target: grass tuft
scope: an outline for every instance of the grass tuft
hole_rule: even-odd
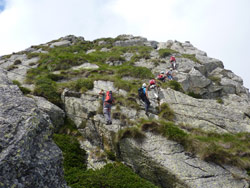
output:
[[[163,103],[162,105],[161,103],[159,117],[166,120],[171,121],[173,121],[174,117],[175,117],[174,112],[169,106],[167,103]]]

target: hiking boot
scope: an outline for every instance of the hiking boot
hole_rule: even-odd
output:
[[[146,116],[149,116],[148,112],[145,112]]]

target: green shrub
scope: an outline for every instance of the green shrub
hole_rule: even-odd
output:
[[[94,85],[93,80],[91,79],[78,79],[75,84],[75,89],[76,91],[80,91],[84,92],[88,90],[93,89]]]
[[[14,80],[12,81],[14,85],[17,85],[24,95],[30,94],[31,92],[31,90],[25,87],[22,87],[20,82],[16,80]]]
[[[179,53],[177,51],[170,49],[161,49],[158,51],[161,58],[165,58],[175,53]]]
[[[174,80],[171,80],[167,82],[167,87],[169,87],[174,90],[177,91],[184,92],[184,91],[180,83]]]
[[[20,86],[22,87],[19,87],[23,94],[26,95],[31,93],[31,90],[28,88],[24,87]]]
[[[40,53],[28,53],[27,56],[28,60],[29,59],[36,57],[39,57]]]
[[[117,141],[119,141],[125,138],[133,138],[139,140],[143,140],[141,139],[145,138],[145,136],[138,127],[130,127],[123,129],[118,132],[117,137]]]
[[[193,92],[189,92],[186,94],[194,98],[201,99],[202,99],[202,96],[199,94],[197,94]]]
[[[17,80],[12,80],[13,84],[18,86],[19,88],[21,85],[21,83]]]
[[[185,144],[188,137],[188,134],[186,133],[175,125],[173,122],[161,122],[160,131],[162,135],[169,139],[177,142],[184,145]]]
[[[60,95],[57,91],[57,86],[56,82],[55,82],[50,79],[46,77],[41,77],[37,79],[35,84],[35,88],[33,93],[38,96],[41,96],[45,98],[49,101],[59,106],[63,105],[62,104],[61,100]]]
[[[220,98],[219,97],[216,101],[218,102],[216,103],[223,104],[224,103],[222,99]]]
[[[146,131],[150,131],[155,133],[160,134],[168,139],[175,141],[183,145],[185,144],[188,139],[188,134],[178,127],[172,122],[161,121],[141,120],[140,124],[141,130]]]
[[[63,153],[64,158],[63,165],[66,176],[69,173],[70,169],[75,168],[83,170],[86,170],[85,159],[86,152],[84,150],[80,149],[80,145],[77,139],[73,136],[58,134],[54,134],[53,137],[53,139],[58,146],[59,146]]]
[[[17,59],[19,60],[15,60],[14,65],[18,65],[22,63],[21,60]]]
[[[159,117],[163,118],[164,119],[169,121],[173,121],[175,114],[174,116],[174,111],[171,109],[167,103],[163,103],[162,105],[161,103]]]
[[[201,63],[195,56],[195,54],[182,54],[182,57],[185,58],[192,60],[194,62],[201,64]]]
[[[88,170],[85,172],[77,172],[77,170],[71,171],[72,175],[70,181],[67,181],[69,186],[73,188],[99,188],[103,187],[112,188],[120,188],[124,187],[129,188],[158,188],[151,183],[141,178],[132,171],[131,169],[120,163],[114,163],[112,164],[108,164],[102,168],[98,170],[94,171],[92,170]],[[77,176],[72,176],[77,173]]]
[[[56,133],[59,134],[65,134],[73,136],[79,136],[81,135],[78,130],[75,124],[71,119],[67,118],[65,118],[64,123],[64,125],[60,127],[59,131],[58,129]]]
[[[132,171],[131,169],[120,163],[109,164],[100,169],[96,170],[86,170],[86,152],[80,148],[80,144],[75,137],[63,134],[54,134],[53,139],[62,151],[64,160],[63,161],[64,173],[64,177],[67,183],[67,185],[73,188],[99,188],[101,187],[118,188],[124,187],[129,188],[157,188],[153,184],[141,178]],[[67,120],[63,127],[67,127],[74,130],[75,128],[73,122]],[[108,158],[115,161],[115,154],[111,152],[108,152]],[[63,132],[66,130],[64,128]]]

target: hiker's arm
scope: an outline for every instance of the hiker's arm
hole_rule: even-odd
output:
[[[148,87],[147,85],[145,93],[147,98],[148,98],[148,89],[149,85]]]
[[[104,90],[101,90],[99,93],[99,95],[104,95]]]

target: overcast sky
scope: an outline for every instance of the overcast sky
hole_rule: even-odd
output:
[[[190,41],[193,45],[199,49],[207,52],[208,56],[222,60],[226,69],[229,69],[244,79],[244,85],[250,89],[250,0],[147,0],[52,0],[0,0],[0,55],[4,55],[23,50],[33,45],[37,45],[43,43],[71,34],[78,36],[82,36],[87,40],[91,40],[103,37],[115,37],[121,34],[129,34],[146,37],[149,40],[155,40],[159,42],[166,42],[167,40]]]

